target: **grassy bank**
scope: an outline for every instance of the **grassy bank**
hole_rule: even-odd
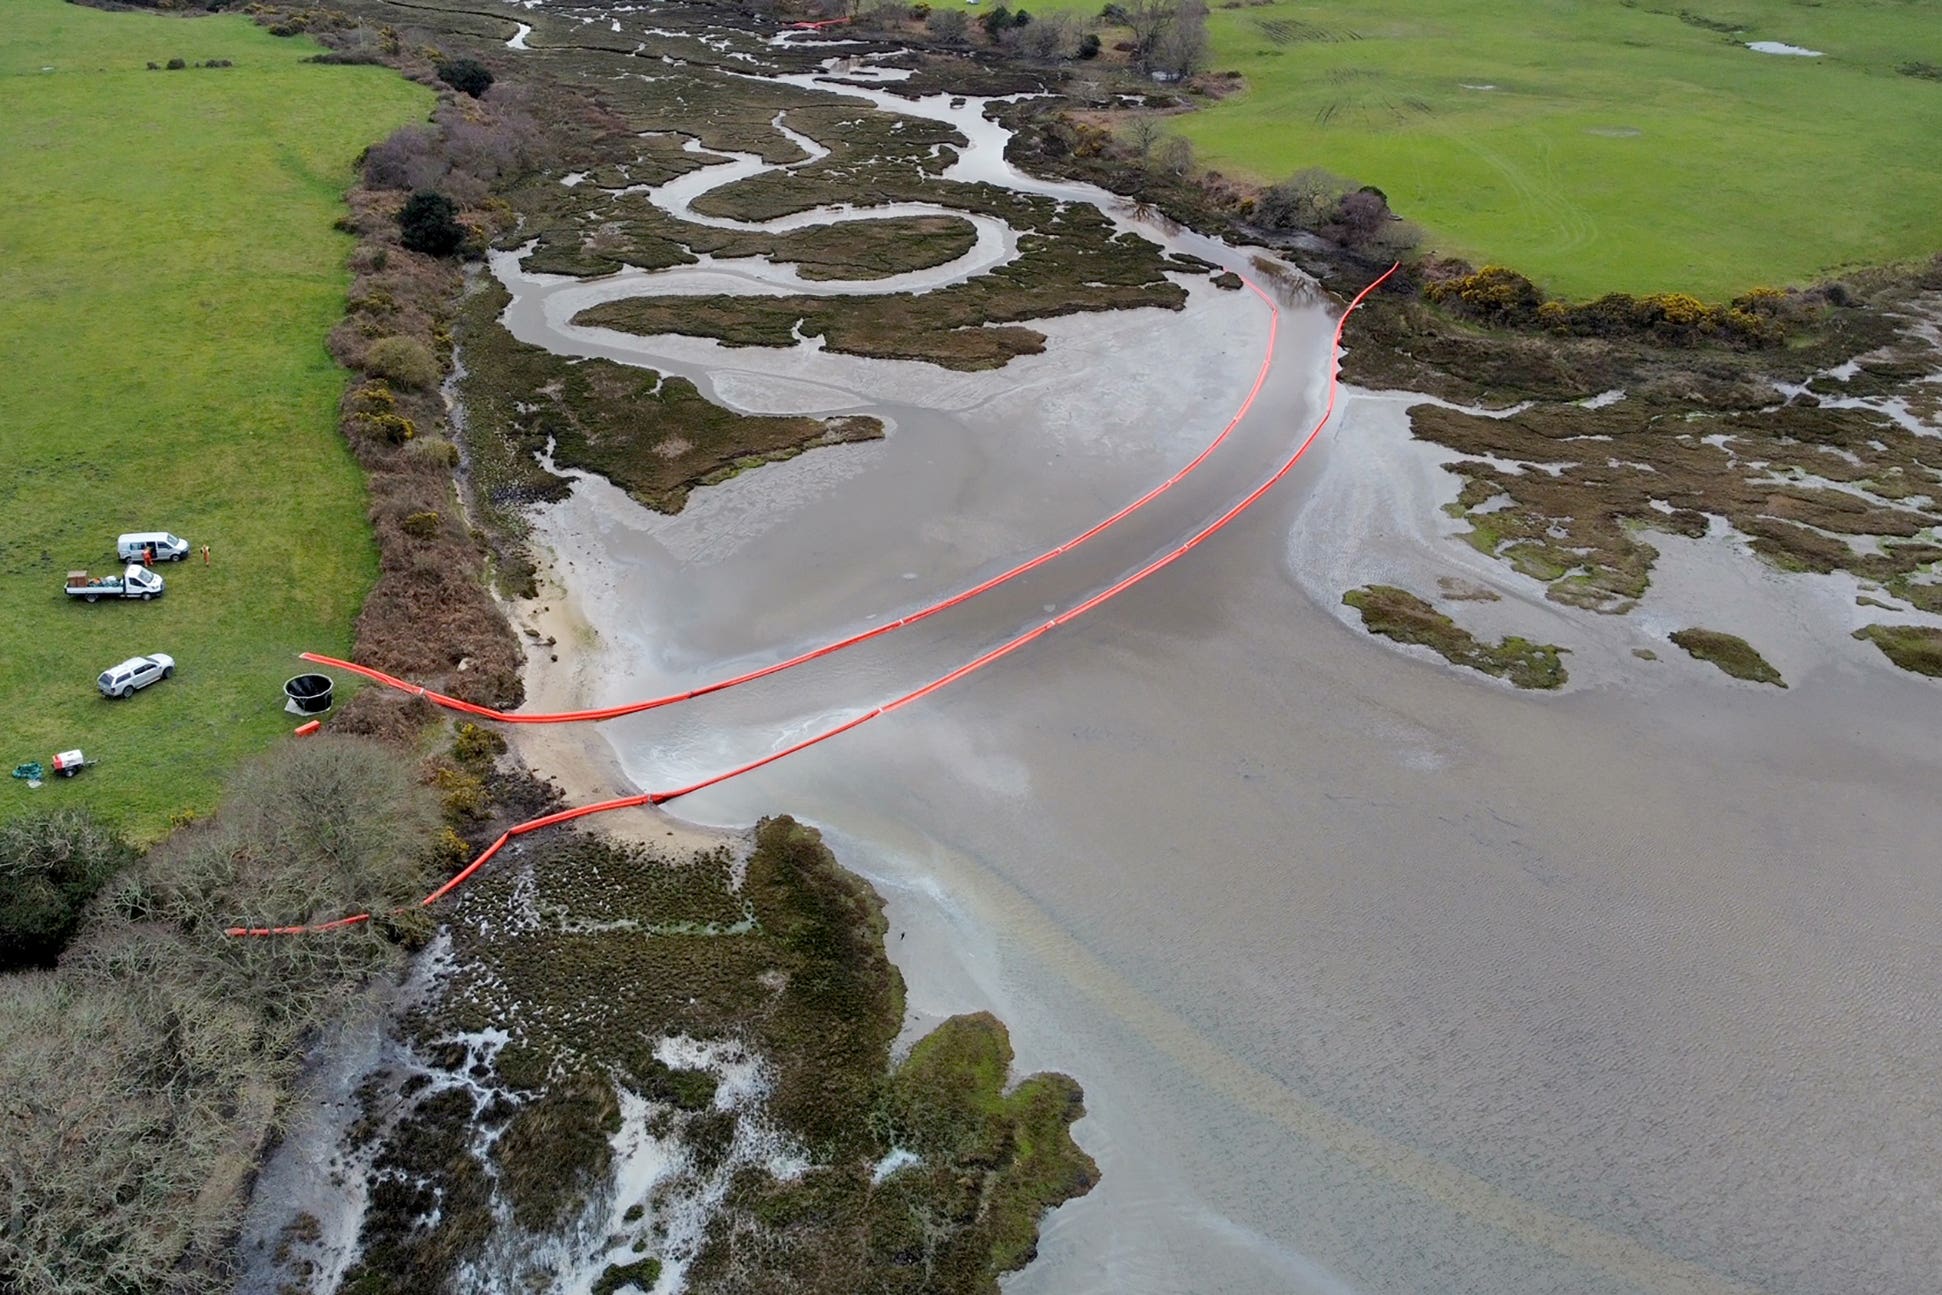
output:
[[[1935,251],[1933,214],[1942,190],[1942,85],[1898,70],[1905,65],[1942,63],[1942,29],[1927,6],[1905,0],[1835,0],[1811,6],[1726,0],[1689,7],[1657,2],[1453,0],[1432,7],[1401,0],[1252,3],[1212,0],[1211,67],[1243,73],[1247,90],[1170,123],[1196,145],[1203,164],[1268,181],[1317,165],[1384,189],[1395,209],[1428,228],[1437,251],[1514,264],[1564,297],[1671,288],[1722,297],[1756,284],[1807,280],[1848,265],[1897,261]],[[1744,43],[1768,39],[1823,51],[1821,59],[1755,53]],[[1099,13],[1092,0],[1050,0],[1029,8]]]
[[[0,525],[10,539],[0,563],[0,595],[10,610],[0,629],[0,712],[7,716],[6,766],[79,745],[104,763],[71,786],[6,786],[0,817],[39,802],[87,803],[142,836],[156,835],[174,811],[208,809],[228,768],[290,727],[278,692],[300,649],[347,649],[353,616],[377,571],[361,477],[334,424],[344,377],[322,344],[344,307],[346,236],[332,230],[361,148],[428,110],[432,96],[383,68],[306,65],[318,45],[272,37],[240,16],[185,20],[23,0],[8,7],[8,37],[0,58],[0,341],[8,488],[0,497]],[[66,569],[107,567],[117,532],[161,527],[212,546],[214,564],[166,567],[170,593],[155,604],[70,606],[59,590]],[[95,693],[93,675],[124,657],[155,650],[177,657],[178,676],[120,704]],[[170,59],[233,65],[165,70]]]

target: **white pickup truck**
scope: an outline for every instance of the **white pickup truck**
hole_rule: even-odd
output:
[[[136,598],[146,601],[165,593],[165,584],[160,574],[136,564],[129,564],[120,576],[90,577],[85,570],[69,571],[64,592],[70,597],[92,603],[101,598]]]

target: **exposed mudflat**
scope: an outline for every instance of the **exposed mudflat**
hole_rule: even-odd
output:
[[[1013,1023],[1022,1067],[1059,1067],[1089,1085],[1080,1138],[1105,1173],[1097,1192],[1053,1216],[1041,1259],[1015,1283],[1023,1290],[1823,1290],[1863,1273],[1867,1289],[1919,1291],[1937,1256],[1919,1213],[1936,1188],[1934,874],[1920,866],[1937,826],[1934,685],[1893,672],[1863,643],[1829,660],[1816,633],[1764,641],[1795,686],[1782,697],[1676,655],[1644,664],[1628,650],[1654,640],[1654,600],[1627,622],[1557,608],[1529,592],[1462,612],[1467,625],[1538,632],[1573,646],[1574,690],[1540,701],[1406,657],[1341,626],[1333,608],[1300,592],[1308,507],[1355,494],[1366,405],[1352,404],[1309,480],[1195,558],[1024,654],[916,708],[684,804],[685,815],[730,824],[780,806],[825,824],[839,853],[886,891],[914,1006],[935,1015],[987,1004]],[[545,530],[571,572],[620,571],[650,597],[593,599],[612,671],[596,700],[631,694],[716,666],[820,631],[848,598],[859,621],[873,591],[941,591],[947,551],[973,564],[1012,504],[934,446],[969,496],[955,526],[913,527],[903,549],[873,527],[918,482],[859,448],[846,465],[767,496],[790,520],[708,557],[683,535],[706,516],[648,519],[595,485],[549,514]],[[660,786],[866,701],[953,651],[966,656],[1038,610],[1024,605],[952,620],[953,631],[744,693],[615,727],[612,739],[637,782]],[[1782,625],[1805,614],[1789,579],[1721,554],[1668,552],[1667,606],[1720,593]],[[1436,565],[1490,581],[1452,542]],[[1014,480],[1056,514],[1057,487]],[[804,596],[785,598],[777,570],[799,571]],[[1373,552],[1407,570],[1408,541]]]
[[[1253,513],[1181,562],[1086,618],[911,708],[680,804],[697,822],[738,825],[779,810],[811,821],[890,898],[891,942],[919,1021],[988,1006],[1011,1024],[1020,1070],[1058,1068],[1084,1084],[1089,1115],[1075,1131],[1104,1173],[1098,1189],[1048,1219],[1039,1259],[1006,1285],[1010,1292],[1926,1292],[1942,1262],[1933,1204],[1942,1192],[1942,959],[1936,956],[1942,689],[1825,630],[1857,610],[1845,578],[1780,575],[1721,537],[1666,541],[1651,593],[1626,619],[1571,609],[1452,538],[1445,452],[1408,440],[1401,400],[1354,393],[1319,451]],[[588,705],[714,678],[928,602],[1065,538],[1169,473],[1216,433],[1254,377],[1268,312],[1256,298],[1193,284],[1186,308],[1049,321],[1047,350],[992,372],[588,331],[502,261],[523,340],[683,373],[738,409],[872,414],[890,428],[886,441],[825,450],[698,492],[679,516],[653,515],[598,479],[537,514],[536,532],[584,627],[571,654]],[[1255,412],[1200,474],[1101,540],[965,607],[776,679],[590,731],[639,787],[669,787],[765,752],[933,677],[1136,568],[1244,494],[1300,439],[1319,411],[1330,323],[1319,306],[1285,302],[1277,363]],[[1501,592],[1452,613],[1478,634],[1517,633],[1572,648],[1570,688],[1537,698],[1376,642],[1346,624],[1341,591],[1376,579],[1429,593],[1447,575]],[[1788,691],[1738,682],[1665,646],[1665,634],[1698,623],[1745,634],[1786,674]],[[1181,238],[1180,248],[1245,271],[1245,256]],[[759,279],[760,266],[673,272]]]

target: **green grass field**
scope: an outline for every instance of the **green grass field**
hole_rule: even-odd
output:
[[[377,572],[360,473],[334,426],[344,376],[324,350],[324,336],[343,310],[349,237],[333,230],[359,149],[430,109],[431,94],[382,68],[305,65],[317,45],[272,37],[242,17],[180,18],[94,11],[51,0],[11,0],[0,58],[0,378],[0,764],[7,768],[75,746],[103,762],[71,783],[0,781],[0,817],[35,805],[88,804],[148,838],[176,811],[208,809],[228,768],[293,728],[279,694],[301,648],[347,649],[352,618]],[[112,569],[116,534],[161,528],[212,546],[214,564],[164,565],[169,593],[157,603],[71,604],[60,590],[68,568]],[[175,655],[179,674],[121,703],[100,698],[92,680],[107,665],[152,650]],[[232,68],[147,71],[172,58],[233,60]]]
[[[1614,290],[1685,290],[1716,298],[1753,285],[1799,282],[1852,265],[1894,262],[1942,250],[1942,83],[1897,74],[1904,62],[1942,63],[1942,9],[1931,0],[1577,0],[1326,0],[1235,7],[1211,0],[1212,69],[1243,72],[1248,91],[1178,121],[1205,166],[1266,181],[1315,165],[1385,189],[1396,209],[1425,227],[1435,250],[1512,264],[1564,297]],[[1744,43],[1773,40],[1823,51],[1821,59],[1757,54]],[[1098,13],[1092,0],[1046,0],[1028,7]],[[1695,20],[1744,28],[1727,34]]]

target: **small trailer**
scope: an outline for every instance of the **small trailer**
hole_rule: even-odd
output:
[[[57,753],[46,766],[38,761],[27,762],[17,766],[12,770],[11,777],[26,782],[30,789],[39,789],[49,769],[57,776],[71,778],[82,770],[99,762],[85,757],[80,748]]]
[[[145,601],[164,594],[165,584],[159,573],[131,563],[120,576],[90,577],[85,570],[68,571],[64,593],[92,604],[101,598],[136,598]]]
[[[57,753],[52,759],[50,766],[53,773],[61,777],[70,778],[77,774],[83,769],[99,762],[86,758],[80,748]]]

